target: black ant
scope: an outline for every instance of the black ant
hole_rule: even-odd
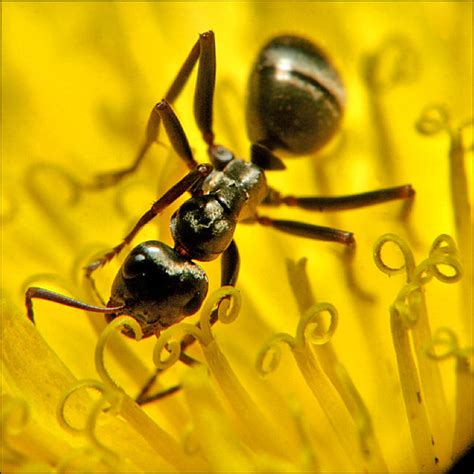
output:
[[[239,268],[239,254],[233,238],[235,227],[239,221],[253,222],[303,237],[351,245],[355,242],[351,232],[292,221],[275,219],[259,214],[259,205],[288,205],[316,211],[351,209],[398,199],[410,198],[415,194],[410,184],[348,196],[328,197],[306,197],[284,196],[267,185],[265,171],[284,169],[283,161],[273,152],[280,151],[296,155],[306,154],[320,149],[337,131],[343,114],[345,93],[341,79],[324,54],[311,41],[295,36],[278,36],[265,45],[258,55],[250,76],[247,107],[247,130],[251,141],[250,162],[236,158],[230,150],[215,143],[213,128],[213,103],[216,67],[214,33],[210,31],[200,35],[165,96],[152,110],[148,123],[145,142],[131,167],[101,178],[102,187],[115,183],[136,169],[151,144],[157,139],[159,126],[162,122],[174,150],[190,169],[189,173],[165,193],[141,218],[120,244],[85,268],[87,277],[109,261],[131,242],[141,228],[186,191],[192,195],[173,215],[170,224],[175,248],[158,241],[143,242],[133,249],[122,265],[113,283],[107,307],[92,306],[41,288],[30,287],[25,294],[29,320],[33,320],[32,298],[40,298],[81,309],[105,314],[108,321],[122,314],[130,315],[140,323],[145,337],[159,334],[164,329],[197,312],[207,294],[208,282],[206,274],[193,260],[210,261],[222,256],[221,285],[236,285]],[[183,129],[171,106],[185,85],[197,62],[198,70],[194,101],[195,119],[208,149],[211,164],[200,164],[195,160]],[[125,327],[124,334],[133,338],[132,332]]]

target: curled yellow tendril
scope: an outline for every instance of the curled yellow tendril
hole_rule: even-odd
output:
[[[374,245],[373,257],[376,265],[379,269],[381,271],[389,276],[396,275],[405,272],[407,275],[407,280],[411,279],[414,273],[415,267],[415,262],[413,254],[405,241],[395,234],[388,233],[379,238]],[[392,243],[397,247],[401,253],[405,263],[399,267],[392,267],[385,263],[382,257],[382,248],[388,243]]]
[[[143,334],[142,330],[138,322],[130,316],[121,316],[112,320],[101,333],[98,340],[95,351],[95,363],[97,372],[105,384],[118,390],[122,390],[116,382],[114,381],[105,367],[104,360],[104,356],[105,346],[110,336],[117,331],[122,329],[124,326],[128,326],[133,332],[136,340],[138,341],[142,338]]]
[[[160,336],[154,349],[153,358],[155,364],[158,369],[164,370],[175,364],[179,359],[181,355],[181,339],[176,340],[177,336],[184,336],[188,335],[199,341],[199,343],[205,346],[209,345],[213,339],[211,329],[211,317],[214,311],[217,311],[218,320],[225,324],[228,324],[235,320],[240,310],[241,304],[240,292],[233,287],[229,286],[225,286],[220,288],[210,295],[206,301],[201,311],[200,316],[199,327],[188,323],[180,323],[165,330]],[[164,353],[168,356],[162,357]]]
[[[443,327],[437,329],[433,336],[432,340],[426,349],[426,352],[429,357],[435,360],[444,360],[459,353],[459,344],[457,336],[450,328]]]
[[[453,143],[455,143],[465,152],[472,151],[474,147],[472,140],[472,128],[474,123],[474,119],[470,118],[462,121],[456,125],[454,125],[449,113],[448,107],[444,104],[432,104],[425,107],[422,111],[415,125],[418,132],[427,136],[435,135],[444,131],[449,135]]]
[[[57,412],[57,419],[61,426],[66,430],[74,434],[79,434],[88,438],[92,446],[100,452],[100,457],[108,464],[114,465],[118,460],[118,456],[109,448],[100,442],[96,435],[95,430],[99,415],[101,414],[106,406],[110,406],[112,410],[118,411],[122,398],[121,393],[114,388],[110,387],[103,383],[96,380],[80,380],[63,394],[58,405]],[[72,425],[67,419],[65,415],[65,407],[70,398],[73,394],[82,389],[93,389],[99,392],[100,396],[98,400],[94,402],[87,416],[86,422],[83,427],[77,427]]]
[[[419,69],[419,59],[416,51],[410,41],[406,38],[399,36],[394,36],[386,39],[374,53],[366,57],[363,64],[363,75],[370,91],[377,93],[385,92],[400,84],[411,82],[415,79]]]
[[[66,200],[66,205],[71,206],[76,205],[79,201],[82,187],[80,183],[64,168],[51,163],[38,162],[31,165],[26,172],[25,181],[30,194],[43,204],[47,198],[50,188],[41,183],[41,175],[51,175],[57,184],[57,179],[59,179],[67,185],[69,189],[69,195]],[[56,201],[57,196],[55,193],[54,197]],[[57,189],[57,187],[53,185],[53,189]]]
[[[401,316],[408,325],[414,325],[417,320],[417,315],[411,311],[407,303],[408,297],[412,298],[412,303],[421,302],[421,297],[420,289],[434,278],[446,283],[455,283],[461,278],[461,265],[457,257],[457,249],[453,240],[450,236],[443,234],[437,237],[432,244],[429,257],[416,266],[412,252],[404,240],[393,234],[385,234],[377,240],[374,246],[374,260],[378,268],[386,274],[391,275],[406,271],[407,282],[400,291],[392,306],[393,310]],[[404,265],[397,268],[391,267],[384,262],[382,256],[382,247],[389,242],[394,244],[400,249],[405,261]],[[450,273],[442,271],[445,267],[450,269]]]
[[[419,118],[415,124],[416,130],[423,135],[433,135],[438,133],[441,131],[448,131],[451,125],[450,122],[450,117],[446,105],[442,104],[432,104],[424,108]]]
[[[256,363],[256,369],[260,375],[264,376],[276,370],[281,360],[282,354],[281,344],[283,343],[287,344],[291,348],[295,348],[297,344],[296,338],[286,333],[277,333],[271,337],[258,353]]]
[[[461,265],[458,259],[458,254],[456,246],[452,238],[448,235],[442,234],[435,239],[430,250],[429,257],[417,266],[412,280],[420,285],[426,285],[433,277],[444,283],[455,283],[462,277],[462,270]],[[449,273],[442,270],[445,268],[451,270]]]
[[[336,330],[338,322],[338,314],[336,309],[331,303],[320,303],[314,305],[308,309],[299,322],[296,334],[297,343],[301,346],[306,342],[316,345],[324,345],[330,341]],[[330,319],[327,329],[323,324],[320,314],[325,312],[329,313]]]
[[[204,340],[202,338],[202,331],[197,326],[186,323],[180,323],[162,332],[155,346],[153,354],[153,361],[158,370],[165,370],[171,367],[179,360],[181,353],[181,341],[178,336],[184,337],[185,335],[189,335],[200,342],[199,343],[204,344]],[[162,357],[162,354],[166,354],[166,357]]]
[[[452,357],[454,358],[473,375],[474,373],[473,359],[474,355],[474,347],[468,347],[462,348],[460,347],[458,338],[454,331],[446,327],[441,327],[436,330],[432,339],[425,349],[427,356],[434,360],[440,361],[448,359]]]
[[[291,349],[302,348],[306,344],[322,345],[328,343],[331,339],[337,327],[338,319],[338,313],[334,306],[329,303],[317,303],[307,310],[300,320],[294,337],[286,333],[279,333],[274,335],[263,347],[259,352],[257,356],[256,367],[260,375],[266,375],[276,370],[280,362],[282,354],[281,345],[283,343],[287,344]],[[327,327],[322,323],[321,314],[325,312],[328,312],[330,317]]]
[[[218,320],[224,324],[229,324],[233,322],[239,314],[241,306],[241,299],[240,292],[233,287],[229,286],[225,286],[216,290],[205,302],[200,315],[200,325],[206,339],[209,338],[209,343],[212,338],[211,329],[211,316],[215,306],[217,308]]]

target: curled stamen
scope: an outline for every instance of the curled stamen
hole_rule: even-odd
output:
[[[215,311],[217,311],[217,318],[226,325],[235,320],[240,310],[241,304],[240,292],[233,287],[229,286],[225,286],[220,288],[210,295],[206,301],[201,311],[199,325],[195,326],[185,323],[181,323],[171,327],[164,331],[160,336],[155,346],[153,356],[153,360],[156,366],[160,370],[164,370],[175,364],[179,359],[181,355],[181,341],[170,340],[177,335],[190,335],[199,341],[201,345],[208,346],[213,340],[211,329],[211,325],[215,320]],[[167,358],[162,358],[162,353],[168,353]]]
[[[436,238],[432,245],[430,252],[430,258],[439,259],[440,263],[434,263],[431,270],[433,271],[434,277],[443,282],[448,283],[452,283],[458,281],[462,275],[462,270],[457,248],[451,236],[443,234]],[[452,270],[451,274],[444,273],[439,266],[440,265],[448,266]]]
[[[264,376],[276,370],[279,365],[282,356],[281,343],[287,344],[291,348],[296,347],[297,343],[295,338],[286,333],[278,333],[273,336],[260,350],[257,356],[256,365],[256,369],[261,376]]]
[[[407,276],[407,281],[410,281],[413,277],[415,269],[415,262],[413,254],[405,241],[395,234],[388,233],[379,238],[374,245],[373,257],[376,265],[379,269],[381,271],[389,276],[396,275],[405,272]],[[392,267],[385,263],[382,257],[382,247],[389,242],[397,246],[402,255],[405,263],[399,267]]]
[[[474,353],[474,347],[469,347],[461,348],[459,344],[459,340],[455,332],[451,329],[447,327],[442,327],[437,329],[431,341],[427,345],[425,350],[428,357],[434,360],[440,361],[445,360],[451,357],[455,357],[458,365],[457,369],[474,375],[474,367],[472,361]]]
[[[329,342],[336,330],[338,322],[338,314],[336,308],[329,303],[320,303],[314,305],[308,309],[301,319],[298,325],[296,336],[297,343],[302,347],[306,343],[310,343],[316,345],[323,345]],[[330,319],[327,328],[323,321],[321,314],[325,312],[329,313]]]
[[[39,181],[42,174],[47,174],[56,175],[56,178],[60,178],[69,188],[69,195],[66,201],[66,205],[73,206],[79,202],[82,185],[65,169],[52,163],[37,162],[29,167],[26,173],[26,185],[31,194],[43,202],[47,196],[47,192],[52,188],[46,187]],[[53,189],[57,190],[57,186],[53,186]],[[55,192],[55,201],[58,195]]]
[[[434,241],[431,247],[430,251],[430,255],[438,251],[442,251],[445,255],[457,256],[458,253],[456,245],[453,238],[446,234],[440,234]]]
[[[162,332],[156,343],[153,354],[153,361],[157,369],[161,370],[165,370],[171,367],[180,359],[181,353],[181,340],[183,336],[188,334],[198,341],[202,344],[206,344],[203,338],[202,330],[192,324],[184,323],[180,323]],[[181,337],[177,340],[172,340],[172,338],[176,338],[178,334]],[[162,354],[167,354],[166,358],[162,358]]]
[[[418,132],[427,136],[436,134],[442,131],[450,130],[450,119],[447,107],[443,104],[434,104],[424,108],[420,116],[415,125]]]
[[[415,267],[409,271],[407,269],[407,279],[408,283],[403,286],[399,292],[392,306],[393,310],[401,317],[407,328],[412,327],[417,323],[419,316],[418,311],[414,311],[413,308],[424,306],[423,296],[420,292],[421,287],[429,283],[433,277],[445,283],[453,283],[458,281],[461,277],[461,266],[456,257],[457,253],[456,247],[452,238],[446,235],[440,235],[434,242],[430,251],[430,256]],[[390,241],[397,243],[406,259],[408,258],[410,262],[410,267],[414,266],[414,258],[409,248],[405,242],[398,237],[396,241],[390,233],[383,236],[376,242],[374,252],[374,260],[380,270],[389,275],[396,273],[403,267],[395,269],[385,264],[381,258],[381,249],[384,243]],[[444,267],[451,269],[450,273],[443,271]]]
[[[105,346],[110,336],[118,330],[122,329],[124,326],[128,326],[133,332],[136,340],[139,341],[143,335],[142,330],[138,322],[129,316],[121,316],[112,320],[101,333],[97,342],[95,353],[95,361],[96,369],[103,382],[115,389],[122,390],[111,377],[104,364],[104,356]]]
[[[233,322],[239,313],[241,305],[241,299],[240,292],[232,286],[223,286],[214,292],[206,301],[201,311],[200,318],[200,323],[204,340],[209,342],[212,340],[211,327],[211,323],[214,307],[217,306],[217,313],[219,321],[225,324]]]
[[[57,417],[58,421],[63,428],[71,433],[84,435],[90,440],[91,444],[103,454],[104,458],[108,464],[115,464],[118,459],[118,455],[100,442],[95,433],[95,428],[99,415],[103,412],[103,408],[107,405],[111,406],[113,410],[117,410],[121,401],[121,394],[117,391],[96,380],[82,380],[75,384],[63,394],[58,405],[57,412]],[[84,427],[77,427],[72,425],[65,416],[65,406],[71,396],[77,391],[81,389],[89,389],[97,390],[101,394],[99,398],[93,405],[87,417]]]
[[[426,355],[432,359],[440,361],[447,359],[458,354],[459,350],[459,345],[457,335],[449,328],[443,327],[438,329],[434,334],[432,339],[426,348]]]
[[[434,277],[445,283],[454,283],[460,280],[462,274],[461,263],[455,258],[446,256],[442,254],[434,254],[419,264],[416,269],[414,279],[420,286],[425,285]],[[450,274],[441,270],[445,267],[452,270]]]
[[[395,36],[385,40],[375,53],[366,57],[364,65],[364,77],[370,90],[376,93],[380,93],[385,92],[400,84],[411,82],[415,79],[419,69],[419,62],[417,53],[408,39],[400,36]]]
[[[74,434],[84,434],[86,430],[86,426],[78,428],[72,425],[67,419],[65,415],[65,408],[66,404],[71,396],[77,391],[84,388],[91,388],[96,390],[102,393],[106,390],[105,386],[101,382],[93,380],[83,380],[75,384],[63,394],[58,405],[57,412],[57,417],[58,421],[62,428]]]

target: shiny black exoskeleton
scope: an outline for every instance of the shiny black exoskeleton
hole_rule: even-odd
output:
[[[247,107],[247,132],[252,143],[263,143],[268,149],[282,151],[297,155],[303,155],[319,149],[326,144],[338,129],[343,115],[345,102],[345,90],[339,75],[321,50],[311,42],[303,38],[285,35],[274,38],[261,50],[254,65],[249,81]]]
[[[314,211],[350,209],[413,196],[414,192],[410,185],[406,185],[347,196],[325,197],[316,196],[302,197],[284,195],[267,185],[265,171],[286,168],[277,153],[299,155],[315,152],[328,142],[337,130],[343,115],[345,92],[339,75],[319,48],[304,38],[286,35],[273,38],[259,53],[250,75],[247,106],[247,130],[251,141],[250,162],[236,158],[230,150],[215,143],[212,118],[216,65],[214,35],[210,30],[199,37],[162,101],[155,105],[150,115],[144,141],[132,165],[126,169],[100,176],[93,187],[102,188],[114,184],[135,170],[157,138],[161,123],[174,149],[191,171],[165,193],[141,218],[121,243],[86,268],[86,276],[90,278],[94,271],[109,261],[131,242],[141,228],[184,193],[189,192],[191,196],[173,215],[170,226],[174,242],[174,249],[159,241],[144,242],[133,249],[121,267],[113,283],[109,302],[106,307],[92,306],[40,288],[28,288],[26,299],[29,319],[33,320],[32,298],[40,298],[79,308],[106,314],[108,320],[122,314],[131,315],[140,323],[145,336],[157,335],[165,328],[196,312],[201,306],[207,292],[208,284],[206,273],[192,260],[207,261],[222,257],[221,285],[235,285],[239,268],[239,256],[233,237],[237,222],[245,221],[267,226],[293,235],[351,245],[355,242],[351,232],[294,221],[274,219],[259,213],[260,206],[294,206]],[[198,164],[194,158],[184,131],[170,104],[177,98],[197,63],[198,69],[194,106],[196,123],[208,148],[211,164]],[[124,333],[132,337],[131,332],[125,328]]]
[[[108,305],[114,307],[122,306],[130,312],[139,323],[145,337],[157,334],[162,330],[178,322],[187,316],[194,314],[200,308],[208,290],[208,280],[205,271],[189,259],[183,257],[166,244],[158,241],[146,241],[135,247],[127,257],[114,280]],[[116,317],[117,314],[106,314],[107,322]],[[125,328],[123,333],[134,338],[133,332]]]

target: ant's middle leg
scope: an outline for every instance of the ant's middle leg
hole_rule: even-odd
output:
[[[351,246],[355,245],[355,240],[352,232],[332,228],[323,226],[319,226],[297,221],[273,219],[267,216],[258,215],[256,218],[256,222],[262,225],[274,228],[282,232],[301,237],[309,238],[317,240],[333,242]]]
[[[238,248],[233,240],[222,256],[221,263],[221,286],[235,286],[237,282],[240,265],[240,260]],[[157,369],[144,386],[136,398],[136,402],[141,405],[163,398],[179,390],[181,386],[177,385],[152,395],[148,394],[157,378],[163,371]],[[197,340],[191,335],[186,335],[181,342],[181,351],[179,360],[183,363],[190,366],[200,363],[195,359],[186,354],[185,350],[191,346]],[[210,323],[212,326],[218,319],[218,307],[211,312]],[[195,325],[200,329],[200,324],[198,323]]]
[[[416,194],[411,185],[402,185],[358,194],[326,197],[320,196],[299,197],[290,195],[283,195],[272,188],[261,205],[273,206],[286,205],[319,212],[347,210],[369,206],[394,200],[411,198]]]
[[[240,268],[240,257],[237,246],[234,240],[232,240],[228,248],[226,249],[221,258],[221,286],[235,286],[237,282]],[[196,339],[191,335],[186,335],[181,342],[181,354],[183,354],[186,349],[195,342]],[[210,318],[210,325],[212,326],[218,319],[218,314],[219,306],[212,311]],[[199,322],[195,325],[200,328]]]
[[[319,212],[354,209],[399,199],[413,198],[415,192],[410,184],[363,193],[343,196],[327,197],[316,196],[300,197],[289,195],[284,196],[274,189],[270,190],[262,205],[273,206],[286,205]],[[260,215],[255,220],[262,225],[272,227],[286,233],[317,240],[330,241],[347,245],[353,245],[355,241],[352,233],[347,231],[288,220],[280,220]]]
[[[164,97],[162,101],[172,104],[180,94],[187,82],[197,62],[199,62],[194,98],[194,113],[196,122],[206,142],[210,147],[215,137],[212,128],[212,116],[216,69],[215,46],[215,39],[212,30],[199,35],[199,39],[194,45]],[[159,103],[151,111],[146,128],[145,139],[132,163],[129,167],[113,172],[98,175],[95,182],[87,187],[91,189],[103,189],[114,185],[137,169],[151,146],[158,138],[160,124],[163,117],[159,112]],[[194,161],[183,159],[191,170],[197,165]]]

